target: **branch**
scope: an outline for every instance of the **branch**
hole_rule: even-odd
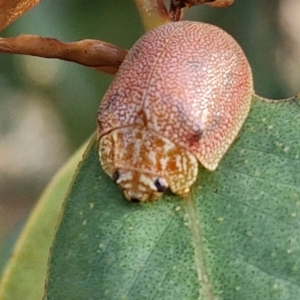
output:
[[[39,3],[40,0],[0,0],[0,30],[2,30],[16,19],[22,15],[28,10],[34,6]]]
[[[227,7],[233,4],[235,0],[214,0],[212,1],[207,1],[206,5],[208,5],[212,7],[223,8]],[[196,5],[198,4],[193,4]],[[194,0],[193,2],[195,2]]]
[[[87,39],[76,42],[65,43],[53,38],[48,38],[30,35],[21,35],[13,38],[0,38],[0,52],[6,53],[21,54],[50,58],[55,58],[78,63],[90,67],[94,68],[99,71],[110,74],[115,74],[126,55],[127,51],[108,43],[96,40]]]
[[[170,10],[169,14],[172,21],[178,21],[182,18],[183,12],[182,14],[182,9],[186,7],[190,8],[191,7],[196,5],[205,4],[214,7],[220,8],[224,8],[232,4],[233,4],[234,0],[171,0],[170,5]]]

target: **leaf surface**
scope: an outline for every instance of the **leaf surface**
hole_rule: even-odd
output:
[[[86,147],[86,143],[76,152],[54,177],[43,194],[32,212],[20,237],[17,243],[12,256],[8,263],[0,283],[0,299],[3,300],[40,300],[44,292],[44,285],[47,267],[47,263],[50,247],[55,233],[55,229],[61,209],[62,203],[77,166]]]
[[[64,211],[57,233],[50,261],[45,300],[72,299],[99,299],[104,300],[127,299],[133,300],[196,299],[210,300],[214,299],[235,300],[247,299],[300,300],[300,108],[295,102],[276,104],[271,104],[254,100],[251,112],[237,139],[223,159],[215,172],[210,172],[201,167],[192,197],[183,200],[169,193],[155,203],[137,204],[127,202],[113,182],[104,174],[99,165],[96,145],[92,148],[76,177],[65,204]]]

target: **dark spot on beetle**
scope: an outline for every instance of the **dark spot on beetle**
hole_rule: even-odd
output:
[[[135,198],[131,198],[130,201],[135,203],[139,203],[141,201],[139,199]]]
[[[195,60],[188,60],[187,62],[190,64],[197,65],[201,65],[199,66],[203,65],[203,62]]]
[[[201,69],[203,65],[203,62],[202,61],[194,60],[191,60],[187,61],[187,62],[190,68],[195,69],[193,68],[200,69]]]
[[[203,130],[200,129],[196,131],[189,139],[190,145],[192,145],[198,143],[201,138],[202,138],[203,134]]]
[[[112,178],[112,180],[116,183],[120,176],[120,174],[118,170],[117,170],[113,173]]]
[[[147,118],[143,110],[139,110],[141,111],[138,111],[134,121],[134,124],[139,124],[144,126],[147,127]]]
[[[164,184],[160,178],[157,178],[154,182],[154,183],[156,187],[158,192],[162,192],[161,193],[166,191],[168,187]]]

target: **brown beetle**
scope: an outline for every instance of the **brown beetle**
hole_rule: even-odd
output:
[[[253,90],[253,83],[251,69],[241,48],[231,36],[216,26],[197,22],[183,21],[161,26],[151,31],[138,40],[129,52],[104,97],[98,113],[99,159],[104,170],[122,189],[127,199],[135,201],[147,201],[156,199],[169,187],[174,194],[185,195],[195,181],[198,173],[198,161],[208,170],[215,170],[219,162],[237,135],[249,112]]]

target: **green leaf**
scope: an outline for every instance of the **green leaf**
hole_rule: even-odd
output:
[[[44,284],[46,275],[49,250],[55,233],[55,229],[61,209],[62,203],[74,173],[86,146],[86,143],[76,152],[54,177],[41,197],[33,211],[18,241],[13,254],[6,268],[2,279],[0,283],[0,300],[39,300],[43,297],[44,291]]]
[[[113,182],[104,174],[99,165],[96,146],[93,147],[78,173],[68,196],[51,255],[45,300],[74,299],[98,299],[105,300],[126,299],[130,300],[153,299],[191,300],[198,299],[252,300],[256,299],[289,300],[300,300],[300,108],[295,102],[276,104],[271,104],[254,100],[252,110],[237,140],[225,156],[215,173],[200,167],[200,174],[191,198],[184,199],[168,194],[155,203],[137,204],[127,202]]]

